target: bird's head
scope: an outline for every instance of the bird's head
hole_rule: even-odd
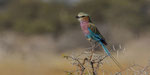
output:
[[[89,15],[85,13],[81,12],[79,13],[78,14],[76,17],[80,22],[82,21],[86,21],[91,22]]]

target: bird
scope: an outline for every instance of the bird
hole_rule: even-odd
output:
[[[93,21],[92,23],[90,16],[87,14],[83,12],[79,12],[77,16],[76,17],[80,23],[81,30],[82,30],[84,34],[88,41],[89,39],[90,43],[91,41],[95,41],[97,43],[101,46],[102,46],[102,47],[106,53],[115,63],[120,69],[122,68],[119,62],[113,57],[109,51],[106,46],[108,45],[108,44],[105,39],[99,31],[97,27],[96,27],[94,23],[93,25]]]

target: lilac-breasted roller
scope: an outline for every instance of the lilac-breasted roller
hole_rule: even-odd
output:
[[[102,35],[97,28],[92,22],[88,14],[81,12],[75,17],[78,19],[80,23],[81,28],[83,32],[87,39],[91,42],[92,40],[95,41],[97,42],[95,43],[99,43],[103,48],[107,55],[110,56],[110,57],[120,69],[121,67],[121,66],[118,62],[110,53],[106,47],[107,43]]]

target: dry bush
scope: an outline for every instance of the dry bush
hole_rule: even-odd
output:
[[[65,71],[67,75],[101,75],[99,74],[106,75],[149,75],[150,69],[149,70],[150,65],[150,64],[149,64],[145,66],[144,67],[138,64],[134,63],[129,63],[120,70],[115,70],[115,72],[113,72],[113,73],[109,71],[109,68],[113,68],[113,67],[109,66],[111,67],[107,68],[104,68],[104,64],[108,64],[106,65],[113,63],[111,62],[107,59],[108,57],[108,56],[95,51],[94,52],[92,48],[87,48],[89,49],[82,50],[84,51],[77,55],[76,56],[72,54],[73,55],[68,56],[64,56],[64,58],[68,59],[70,63],[76,67],[76,70],[70,71]],[[116,49],[113,45],[112,50],[113,50],[116,57],[117,58],[119,58],[120,55],[124,55],[124,57],[126,53],[126,49],[121,46],[120,44],[118,49]],[[123,65],[122,63],[121,65]]]

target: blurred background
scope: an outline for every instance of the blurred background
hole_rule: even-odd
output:
[[[150,42],[149,36],[150,30],[150,0],[0,0],[0,67],[0,74],[3,75],[51,75],[53,72],[53,75],[59,75],[63,73],[64,68],[64,64],[68,65],[67,63],[63,63],[65,59],[62,59],[61,54],[69,52],[69,53],[78,51],[82,48],[86,48],[90,47],[90,45],[83,35],[78,21],[75,17],[79,12],[83,12],[88,13],[95,24],[106,39],[110,46],[115,45],[117,48],[120,43],[125,47],[130,48],[128,49],[133,51],[139,49],[138,51],[143,50],[147,52],[150,48],[149,46]],[[147,55],[144,52],[143,55]],[[59,73],[56,71],[60,71]]]

